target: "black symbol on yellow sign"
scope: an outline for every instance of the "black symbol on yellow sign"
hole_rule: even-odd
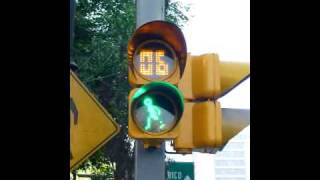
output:
[[[72,98],[70,98],[70,110],[73,114],[73,124],[76,125],[78,124],[78,111],[76,106]],[[70,159],[74,159],[73,158],[71,147],[70,148]],[[71,123],[72,123],[72,119],[70,118]],[[70,127],[71,129],[71,126]]]

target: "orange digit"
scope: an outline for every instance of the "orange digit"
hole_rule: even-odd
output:
[[[157,50],[156,53],[156,75],[168,75],[168,65],[165,61],[161,60],[161,57],[163,57],[165,53],[164,54],[164,50]]]
[[[140,73],[144,75],[151,75],[153,74],[152,69],[152,56],[153,52],[150,50],[141,50],[140,53]]]

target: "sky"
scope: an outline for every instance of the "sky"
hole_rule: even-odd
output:
[[[187,24],[182,30],[186,40],[188,52],[194,55],[198,55],[206,53],[216,53],[220,56],[220,61],[233,61],[250,63],[250,0],[179,0],[184,4],[190,4],[191,6],[189,14],[192,16]],[[187,162],[194,161],[195,165],[195,180],[214,180],[213,167],[214,155],[210,155],[201,153],[192,153],[194,154],[185,156],[179,155],[175,155],[169,156],[177,161],[185,161]],[[250,109],[250,78],[249,78],[241,84],[227,95],[220,99],[220,101],[222,108],[233,108]],[[250,125],[242,133],[246,131],[250,134]],[[248,147],[251,144],[246,142]],[[249,172],[249,165],[246,170]],[[166,150],[171,150],[168,146]]]

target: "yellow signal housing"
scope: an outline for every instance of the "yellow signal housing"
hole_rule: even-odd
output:
[[[223,114],[222,129],[222,138],[223,136],[222,144],[225,144],[232,138],[240,132],[250,124],[250,113],[246,112],[246,110],[236,109],[226,109],[228,108],[224,109],[223,108],[222,112],[225,111]]]
[[[193,104],[193,112],[192,116],[193,122],[193,143],[196,148],[218,147],[223,144],[222,143],[222,119],[220,103],[218,102],[208,101],[204,101],[206,102],[201,102]]]
[[[192,90],[192,57],[190,53],[188,53],[187,58],[186,64],[183,75],[178,84],[178,88],[180,89],[183,94],[185,102],[184,103],[185,109],[183,114],[178,125],[179,127],[179,133],[178,137],[173,140],[173,146],[175,150],[177,153],[186,154],[191,154],[194,147],[193,142],[193,128],[192,110],[194,103],[195,102],[191,102],[194,98]]]
[[[179,135],[173,142],[173,146],[177,153],[186,154],[191,154],[194,147],[193,142],[193,125],[192,110],[194,103],[192,102],[185,102],[185,110],[179,124],[178,123],[179,129]]]
[[[193,93],[192,90],[192,58],[191,54],[188,54],[187,56],[187,60],[184,72],[181,79],[180,80],[178,84],[178,88],[180,89],[184,96],[185,101],[186,100],[190,100],[194,99]]]
[[[217,148],[225,143],[245,126],[234,124],[235,120],[231,121],[224,121],[222,115],[220,104],[217,100],[221,95],[231,90],[238,84],[248,77],[250,73],[249,64],[234,62],[220,62],[218,55],[213,53],[212,53],[195,56],[188,54],[185,71],[178,85],[179,89],[183,92],[185,100],[185,111],[180,121],[179,128],[179,135],[174,141],[173,146],[178,153],[191,153],[192,149],[203,148]]]
[[[250,76],[250,66],[248,63],[244,63],[223,61],[219,63],[220,75],[221,88],[219,96],[220,96],[227,93],[231,90]]]
[[[142,140],[145,148],[150,147],[158,147],[163,140],[172,140],[178,137],[180,120],[183,114],[184,99],[183,94],[177,87],[185,69],[187,58],[187,48],[183,33],[175,24],[164,21],[156,20],[144,24],[135,31],[128,43],[127,51],[128,59],[128,80],[131,87],[136,89],[132,89],[129,94],[128,101],[128,133],[130,137],[138,140]]]
[[[219,58],[217,54],[216,54],[210,53],[212,54],[206,54],[198,56],[192,56],[192,61],[191,59],[192,67],[192,89],[193,95],[195,99],[204,98],[211,98],[216,95],[220,93],[221,88],[220,83],[220,73]]]

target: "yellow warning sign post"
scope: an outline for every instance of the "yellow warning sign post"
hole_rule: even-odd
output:
[[[111,116],[103,107],[93,96],[84,85],[71,70],[70,73],[70,170],[73,170],[90,156],[114,136],[118,133],[120,129],[118,124],[113,120]]]

